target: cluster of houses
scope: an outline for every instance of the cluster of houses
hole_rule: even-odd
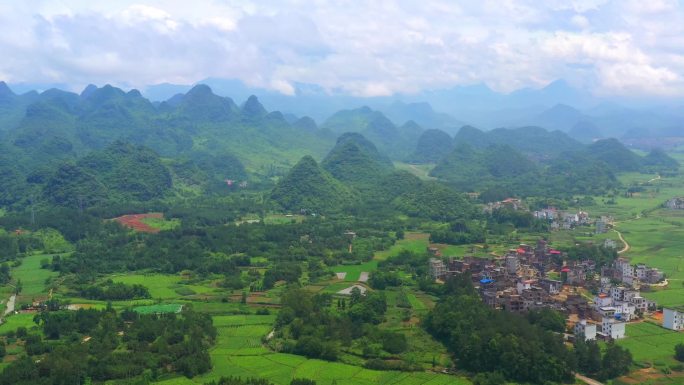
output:
[[[521,200],[516,198],[508,198],[504,200],[496,202],[491,202],[486,205],[483,210],[486,214],[487,213],[491,214],[493,211],[501,209],[509,209],[517,211],[520,210],[527,210],[527,208]]]
[[[535,218],[550,222],[550,229],[555,231],[562,230],[570,230],[580,226],[588,226],[595,225],[595,233],[600,234],[605,233],[613,222],[613,218],[608,216],[602,216],[596,220],[592,220],[587,212],[584,211],[572,212],[561,211],[553,207],[543,209],[532,212]]]
[[[592,220],[587,212],[581,210],[577,212],[562,211],[554,207],[549,207],[534,211],[531,214],[537,219],[549,222],[550,228],[555,231],[562,230],[570,230],[580,226],[588,226],[595,225],[595,234],[605,233],[613,222],[613,218],[608,216],[602,216],[598,219]],[[509,198],[501,201],[488,203],[484,208],[483,212],[491,214],[493,211],[506,208],[517,211],[530,211],[520,199],[514,198]],[[681,204],[684,209],[684,197]]]
[[[575,335],[583,335],[585,339],[617,339],[625,337],[625,323],[656,310],[656,303],[641,296],[639,288],[642,284],[652,284],[661,281],[664,277],[661,271],[641,264],[632,267],[625,258],[619,258],[610,266],[599,269],[593,260],[565,261],[563,253],[550,247],[545,240],[539,240],[535,246],[521,245],[500,257],[492,258],[479,258],[466,256],[461,259],[443,259],[437,254],[429,260],[429,272],[435,280],[444,280],[453,275],[469,274],[484,303],[493,308],[512,312],[521,313],[536,309],[550,308],[563,312],[577,321],[575,325]],[[578,288],[584,288],[597,293],[592,303],[584,296],[580,294]],[[677,316],[680,327],[684,329],[684,308]]]
[[[650,285],[659,283],[665,278],[663,273],[660,269],[648,266],[642,263],[633,266],[628,259],[620,257],[613,262],[612,266],[603,268],[601,272],[602,280],[615,280],[631,287],[638,287],[644,285]]]
[[[681,210],[684,209],[684,197],[675,197],[670,199],[666,202],[664,206],[669,209],[677,210]]]

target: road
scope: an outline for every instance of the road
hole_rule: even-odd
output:
[[[617,233],[620,240],[624,245],[624,246],[619,252],[618,250],[618,254],[622,254],[628,252],[631,248],[631,247],[626,241],[623,236],[621,232],[615,229],[612,230],[615,231]]]
[[[604,384],[600,382],[582,375],[577,373],[575,373],[575,378],[589,385],[604,385]]]

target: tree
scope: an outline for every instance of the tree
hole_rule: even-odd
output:
[[[356,287],[352,288],[351,293],[350,306],[352,306],[360,302],[361,298],[361,292],[359,288],[355,286]]]
[[[601,379],[610,379],[627,374],[632,363],[632,356],[629,351],[611,342],[607,347],[602,360]]]
[[[504,376],[499,372],[489,372],[485,373],[480,373],[476,375],[473,379],[473,385],[504,385],[506,382]]]
[[[684,362],[684,343],[677,343],[679,344],[675,345],[675,358],[679,361],[680,361]]]

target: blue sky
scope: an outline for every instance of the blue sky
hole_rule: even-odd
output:
[[[678,0],[565,0],[529,1],[501,0],[456,1],[353,1],[292,0],[288,1],[168,1],[0,1],[0,79],[13,83],[64,83],[77,90],[89,83],[143,88],[147,85],[162,83],[190,84],[208,77],[237,78],[252,86],[292,93],[296,83],[316,84],[327,90],[360,96],[379,96],[482,83],[498,91],[506,92],[525,87],[540,87],[560,77],[597,95],[684,96],[684,5]]]

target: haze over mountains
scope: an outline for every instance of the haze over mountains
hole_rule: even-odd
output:
[[[267,189],[274,187],[271,198],[286,208],[351,210],[358,202],[436,218],[444,213],[425,211],[423,199],[429,196],[436,201],[451,202],[456,191],[489,192],[523,196],[543,194],[601,193],[617,185],[615,174],[624,171],[669,173],[677,170],[679,164],[660,150],[653,150],[646,156],[638,156],[618,140],[591,136],[598,123],[590,122],[591,117],[567,107],[557,107],[537,116],[547,127],[562,123],[564,130],[550,130],[535,125],[485,130],[464,124],[444,113],[437,113],[427,104],[390,104],[386,113],[367,106],[338,110],[318,123],[312,117],[270,110],[253,94],[241,99],[219,96],[207,85],[197,85],[162,102],[151,102],[135,89],[127,92],[113,86],[87,86],[80,94],[54,89],[17,95],[4,83],[0,83],[0,148],[0,175],[4,177],[0,192],[0,202],[8,206],[25,204],[41,197],[54,204],[72,207],[101,205],[124,198],[142,203],[171,195],[229,191],[237,182],[248,181]],[[393,162],[435,165],[428,174],[440,183],[423,181],[405,171],[397,171]],[[661,145],[658,128],[649,128],[650,144]],[[665,133],[678,136],[676,128]],[[530,100],[532,91],[521,94]],[[638,130],[632,129],[628,135],[638,135]],[[572,125],[573,117],[583,122]]]

